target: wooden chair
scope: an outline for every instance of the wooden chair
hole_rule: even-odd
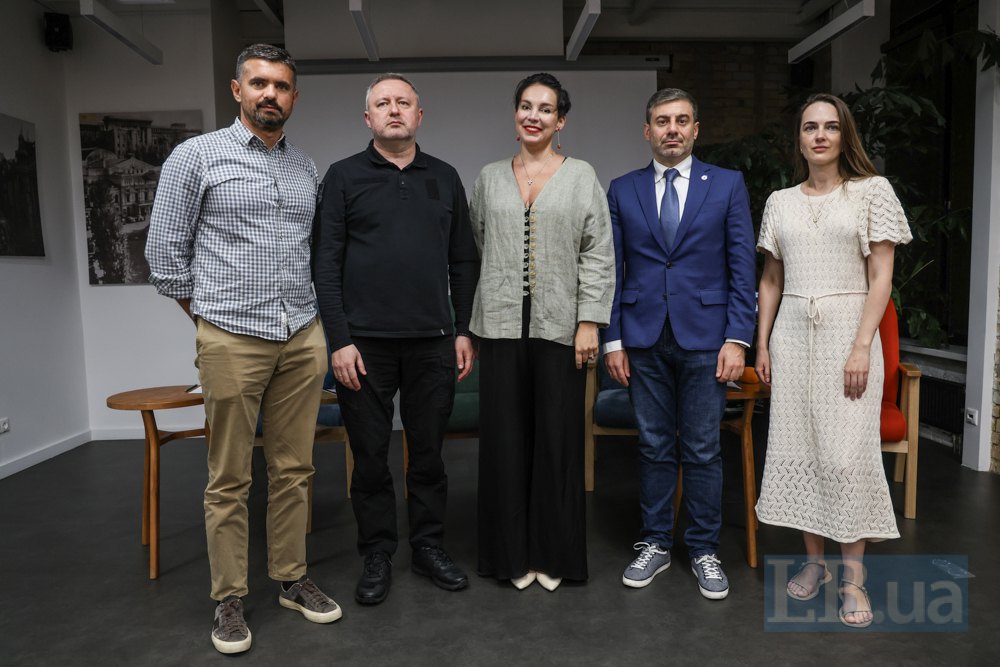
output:
[[[589,492],[594,491],[594,462],[596,457],[595,446],[597,436],[637,436],[637,430],[627,389],[618,384],[609,376],[602,360],[588,362],[585,396],[585,489]]]
[[[896,483],[904,482],[904,518],[916,519],[917,470],[919,437],[919,393],[921,372],[915,365],[899,361],[899,332],[897,316],[894,303],[890,300],[879,327],[879,334],[882,346],[885,372],[880,427],[882,452],[896,454],[893,479]]]
[[[638,435],[627,391],[608,376],[601,360],[588,364],[585,406],[585,483],[587,491],[594,491],[595,440],[598,435]],[[750,567],[758,567],[756,536],[758,524],[755,512],[757,493],[751,424],[756,401],[770,396],[769,388],[760,382],[752,367],[745,367],[738,389],[730,388],[727,392],[727,400],[742,402],[742,408],[733,416],[728,416],[721,421],[720,429],[740,435],[744,494],[747,552],[747,562]],[[682,494],[682,480],[680,466],[678,466],[678,478],[674,500],[674,512],[677,517]]]

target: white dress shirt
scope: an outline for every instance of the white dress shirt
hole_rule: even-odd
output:
[[[674,180],[673,184],[678,197],[679,206],[678,211],[678,219],[682,219],[689,187],[691,170],[693,161],[690,155],[673,168],[678,171],[678,176]],[[655,181],[655,187],[657,211],[659,217],[663,197],[667,183],[665,176],[666,171],[670,168],[654,160],[653,165],[656,176]]]

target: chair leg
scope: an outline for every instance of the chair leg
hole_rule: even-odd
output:
[[[747,562],[750,567],[755,569],[758,565],[756,532],[757,534],[757,522],[755,510],[756,494],[756,487],[751,420],[755,400],[746,400],[744,408],[746,415],[743,421],[743,426],[741,438],[746,532],[747,554]]]
[[[893,478],[895,483],[900,483],[904,481],[904,472],[907,458],[907,454],[903,453],[896,453],[895,458],[894,473]]]
[[[585,429],[585,491],[590,492],[594,490],[595,441],[592,424],[588,422]]]
[[[909,452],[906,456],[906,469],[904,491],[904,517],[908,519],[916,519],[916,513],[917,479],[918,443],[916,440],[909,444]]]

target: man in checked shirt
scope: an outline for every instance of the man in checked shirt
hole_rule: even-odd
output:
[[[323,329],[319,322],[310,277],[311,233],[319,180],[313,160],[287,140],[282,129],[297,99],[295,63],[284,49],[258,43],[246,48],[237,59],[236,77],[230,84],[240,115],[230,127],[191,139],[178,146],[164,164],[153,208],[146,251],[151,270],[150,280],[161,294],[175,299],[196,324],[196,355],[210,433],[208,452],[209,475],[204,501],[213,600],[218,601],[211,641],[222,654],[249,650],[252,638],[243,616],[242,598],[247,595],[247,498],[251,480],[251,461],[258,411],[262,414],[264,449],[269,479],[267,520],[268,576],[282,584],[278,602],[317,623],[329,623],[341,617],[341,608],[306,577],[307,480],[313,475],[312,450],[322,382],[328,366]]]

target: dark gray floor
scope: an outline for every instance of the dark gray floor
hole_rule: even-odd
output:
[[[745,566],[742,526],[726,523],[721,554],[733,588],[727,601],[703,600],[677,549],[674,566],[644,590],[629,590],[619,583],[637,528],[635,446],[607,439],[598,448],[597,489],[588,499],[590,583],[564,586],[552,594],[535,585],[523,592],[474,575],[469,589],[456,593],[443,592],[409,571],[409,548],[403,545],[395,557],[395,580],[388,602],[373,608],[358,607],[351,594],[361,565],[354,549],[355,521],[344,492],[343,446],[318,446],[314,530],[309,540],[310,575],[345,608],[342,620],[327,626],[315,625],[276,604],[276,586],[265,577],[263,507],[264,484],[255,483],[251,499],[251,588],[246,613],[255,638],[251,652],[235,658],[217,655],[209,639],[214,604],[210,599],[201,499],[205,479],[203,442],[196,440],[169,444],[163,449],[161,578],[147,580],[147,555],[139,540],[141,442],[97,441],[0,481],[0,665],[187,665],[239,660],[246,664],[492,665],[497,664],[787,664],[886,665],[907,664],[992,665],[1000,663],[997,557],[1000,540],[1000,476],[965,470],[941,447],[926,443],[921,453],[918,521],[898,520],[902,538],[873,546],[873,554],[966,554],[975,578],[970,580],[969,631],[958,633],[817,632],[802,634],[764,632],[764,573]],[[472,573],[475,563],[476,441],[448,441],[445,452],[451,481],[448,546],[455,559]],[[761,551],[775,555],[799,552],[800,540],[792,530],[761,526]],[[727,515],[739,517],[738,488],[727,490]],[[901,487],[893,490],[899,508]]]

